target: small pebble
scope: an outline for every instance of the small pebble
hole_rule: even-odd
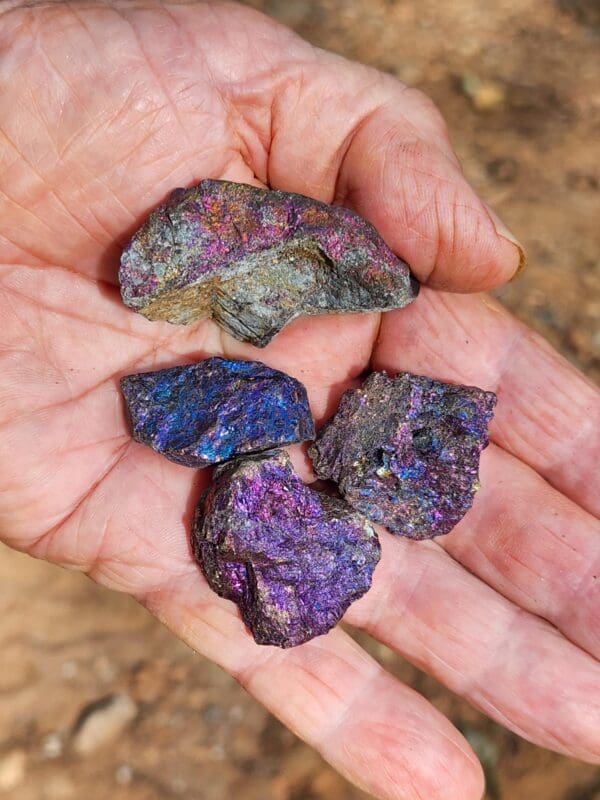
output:
[[[58,758],[62,755],[64,747],[63,737],[59,734],[55,732],[52,732],[45,737],[42,743],[42,747],[41,747],[44,758],[49,759],[54,759]]]
[[[504,104],[506,99],[506,89],[503,84],[497,81],[483,79],[471,73],[468,73],[463,76],[462,83],[462,88],[464,93],[470,100],[475,109],[482,112],[488,112],[496,110]]]
[[[128,785],[132,783],[133,777],[133,771],[132,767],[128,764],[125,763],[118,766],[115,771],[115,779],[116,783],[122,786]]]
[[[137,706],[131,698],[125,693],[119,693],[90,704],[81,713],[75,728],[73,739],[73,748],[79,755],[88,755],[117,737],[137,715]]]

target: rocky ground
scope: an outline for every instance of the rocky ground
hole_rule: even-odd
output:
[[[229,677],[185,648],[127,598],[102,590],[82,577],[4,550],[0,554],[0,794],[15,800],[171,800],[226,800],[356,800],[364,798],[255,704]],[[600,7],[597,0],[451,0],[251,0],[250,4],[286,22],[316,44],[375,65],[428,92],[442,108],[468,177],[522,239],[529,255],[529,271],[497,294],[513,311],[551,340],[566,356],[592,376],[600,376],[600,236]],[[474,712],[432,681],[377,644],[364,643],[392,671],[429,697],[465,732],[487,767],[489,800],[600,800],[600,777],[593,768],[537,749]]]

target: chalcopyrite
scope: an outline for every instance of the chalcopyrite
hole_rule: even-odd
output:
[[[419,285],[411,278],[408,266],[394,255],[370,224],[348,209],[331,206],[304,196],[224,181],[206,180],[189,189],[176,189],[165,204],[153,212],[122,253],[119,277],[123,302],[150,319],[182,324],[211,317],[233,337],[264,347],[281,328],[301,314],[336,312],[380,311],[403,307],[416,297]]]
[[[309,451],[318,477],[336,481],[342,494],[349,503],[372,520],[386,526],[390,531],[415,539],[424,539],[448,533],[471,507],[477,489],[480,453],[488,444],[487,427],[497,400],[495,394],[476,388],[444,383],[403,372],[393,378],[381,371],[370,375],[360,388],[345,393],[335,416],[323,428]]]
[[[229,360],[214,357],[195,364],[126,376],[121,381],[134,439],[148,445],[174,462],[190,467],[201,468],[233,458],[241,454],[255,453],[286,444],[313,439],[315,434],[306,391],[300,381],[258,362]]]
[[[369,589],[374,569],[380,557],[379,540],[367,520],[339,499],[317,492],[304,484],[295,473],[285,452],[280,451],[248,459],[235,461],[217,468],[213,484],[198,504],[192,535],[193,551],[212,589],[218,594],[238,604],[243,619],[258,643],[289,647],[298,645],[326,632],[336,625],[350,604]]]

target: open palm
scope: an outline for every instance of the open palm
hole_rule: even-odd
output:
[[[168,462],[130,439],[117,384],[122,374],[193,361],[212,354],[259,359],[296,376],[307,386],[317,421],[332,413],[341,393],[367,368],[403,369],[495,390],[500,397],[490,445],[482,460],[482,485],[473,509],[453,533],[434,542],[416,543],[382,534],[383,556],[371,591],[350,609],[345,621],[362,627],[499,721],[537,743],[592,761],[600,756],[600,531],[596,522],[600,493],[591,486],[598,455],[598,398],[593,388],[545,344],[484,295],[454,295],[437,290],[476,291],[499,284],[516,271],[520,253],[463,180],[440,118],[425,97],[378,73],[316,50],[270,20],[234,4],[164,5],[123,3],[8,7],[0,17],[0,532],[11,546],[88,573],[105,586],[132,593],[189,644],[228,669],[274,713],[346,775],[378,797],[476,800],[482,792],[481,768],[460,733],[422,698],[387,674],[340,629],[289,652],[255,645],[232,605],[211,593],[191,557],[188,540],[192,508],[209,476]],[[149,322],[121,305],[116,279],[119,251],[145,215],[175,187],[190,185],[206,177],[264,184],[351,206],[371,220],[428,286],[408,309],[383,315],[351,315],[297,319],[263,351],[234,341],[209,321],[185,328]],[[310,468],[297,447],[297,462],[308,478]]]

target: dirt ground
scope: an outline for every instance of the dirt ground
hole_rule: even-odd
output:
[[[128,598],[102,590],[82,577],[4,550],[0,551],[0,794],[15,800],[171,800],[356,800],[363,797],[268,715],[225,674],[184,647]],[[529,254],[529,268],[522,278],[497,292],[504,303],[554,343],[565,355],[591,376],[600,377],[600,6],[597,0],[451,0],[250,0],[252,4],[292,26],[312,42],[383,69],[431,94],[446,115],[454,142],[470,180],[520,237]],[[396,674],[425,694],[465,732],[486,766],[490,800],[600,800],[600,774],[593,768],[538,749],[489,721],[390,652],[365,638],[366,647]],[[94,749],[93,712],[109,741]]]

